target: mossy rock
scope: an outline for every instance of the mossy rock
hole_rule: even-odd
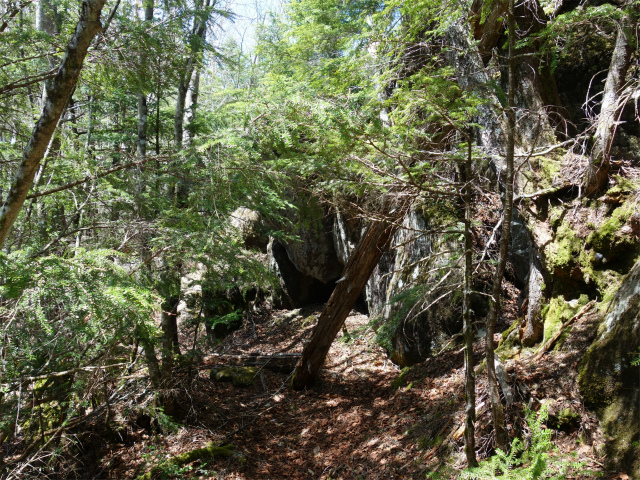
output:
[[[519,328],[522,323],[522,319],[517,319],[504,331],[502,333],[502,337],[495,352],[503,359],[508,359],[513,357],[521,352],[522,348]]]
[[[249,387],[253,384],[258,373],[258,368],[250,366],[246,366],[242,367],[238,366],[230,366],[228,367],[223,367],[211,370],[211,379],[222,382],[230,382],[237,387]]]
[[[564,431],[569,431],[573,429],[577,429],[580,425],[581,421],[581,418],[579,414],[571,408],[567,407],[561,410],[557,415],[557,429]]]
[[[401,387],[405,382],[406,376],[411,372],[412,368],[413,367],[404,367],[401,371],[397,378],[392,381],[391,386],[391,390],[395,391]]]
[[[640,440],[640,366],[632,364],[633,356],[632,352],[636,352],[640,343],[640,262],[638,262],[624,280],[610,307],[603,332],[587,351],[579,367],[579,386],[585,405],[596,410],[607,439],[605,450],[610,463],[609,467],[625,469],[632,478],[640,478],[640,451],[638,447]]]
[[[542,402],[547,408],[548,418],[546,423],[547,427],[567,432],[578,429],[581,423],[581,417],[570,402],[563,401],[559,401],[552,399],[543,399]]]
[[[139,480],[151,480],[157,476],[162,475],[168,468],[186,465],[195,461],[201,461],[219,457],[228,457],[234,454],[233,445],[221,445],[211,442],[204,447],[192,450],[176,456],[159,465],[155,466],[150,470],[136,479]]]
[[[554,241],[545,247],[546,266],[552,272],[568,271],[572,265],[576,263],[577,256],[582,249],[584,244],[583,240],[576,236],[575,232],[569,224],[565,223],[561,223],[557,229]]]
[[[548,304],[542,308],[541,315],[544,320],[544,339],[543,344],[555,335],[564,323],[573,317],[583,306],[587,304],[589,300],[587,295],[581,295],[580,298],[568,301],[562,296],[553,297]],[[556,344],[558,349],[562,345],[563,337]],[[568,330],[565,336],[569,334]]]
[[[615,209],[610,217],[605,220],[597,231],[592,232],[587,239],[587,244],[591,246],[596,252],[604,256],[604,260],[609,262],[628,253],[628,248],[639,242],[631,237],[619,234],[622,228],[634,212],[634,208],[628,205],[624,205]]]

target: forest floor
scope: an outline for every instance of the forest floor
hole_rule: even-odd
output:
[[[88,478],[134,478],[171,457],[206,445],[210,441],[233,445],[233,456],[179,466],[165,465],[156,478],[255,479],[346,479],[455,478],[464,466],[463,441],[463,353],[460,345],[453,344],[444,352],[403,372],[388,360],[386,353],[375,343],[368,317],[353,311],[346,323],[350,340],[341,333],[333,345],[319,381],[311,390],[296,392],[287,388],[289,376],[262,368],[251,386],[242,388],[210,379],[210,370],[216,367],[218,357],[206,357],[200,366],[184,377],[178,398],[180,423],[164,420],[158,428],[143,415],[121,411],[118,434],[108,443],[96,433],[93,447],[86,449],[82,458],[86,466],[92,464]],[[537,408],[541,403],[550,402],[552,438],[558,449],[551,456],[583,461],[582,471],[598,472],[602,478],[624,479],[628,476],[604,471],[603,437],[594,414],[583,408],[578,391],[576,366],[594,332],[594,320],[586,316],[576,325],[561,351],[548,353],[541,361],[533,362],[525,353],[505,362],[516,402],[505,411],[510,435],[528,435],[524,414],[525,403]],[[215,348],[218,353],[233,354],[300,352],[322,306],[292,312],[280,311],[247,322]],[[492,441],[484,371],[479,367],[477,387],[477,447],[481,458],[492,453]],[[568,407],[580,417],[564,421],[561,430],[552,424],[560,418],[552,413]],[[475,361],[480,365],[483,355],[483,341],[476,342]],[[589,478],[585,472],[567,478]],[[139,413],[145,405],[137,405]]]

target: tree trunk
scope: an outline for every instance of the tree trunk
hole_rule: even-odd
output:
[[[145,93],[139,91],[138,96],[138,106],[137,145],[136,152],[138,157],[142,158],[146,157],[147,143],[148,115],[148,111],[147,98]]]
[[[544,280],[541,267],[536,257],[536,250],[534,245],[530,255],[530,266],[528,284],[528,301],[524,332],[521,339],[523,346],[529,347],[537,343],[542,340],[544,328],[541,318],[541,313],[543,296]]]
[[[168,392],[161,394],[161,402],[164,409],[164,413],[170,416],[175,416],[177,407],[174,396],[170,392],[174,384],[173,375],[173,358],[175,353],[179,354],[179,346],[177,343],[177,336],[176,313],[175,308],[168,303],[163,305],[161,316],[161,326],[163,334],[162,339],[162,382],[161,387]],[[174,350],[178,348],[177,352]]]
[[[174,145],[177,151],[182,147],[182,143],[184,131],[184,114],[187,91],[188,91],[188,81],[181,80],[178,86],[178,92],[176,102],[174,121]],[[189,65],[187,66],[189,77],[192,71],[191,60],[188,60]]]
[[[189,90],[186,99],[186,113],[187,117],[186,136],[186,140],[187,146],[191,146],[195,135],[196,122],[198,102],[200,78],[200,68],[199,66],[194,69]]]
[[[515,97],[516,80],[515,75],[515,29],[514,0],[509,0],[508,18],[509,38],[508,79],[509,83],[507,117],[508,126],[507,131],[507,145],[504,205],[504,216],[502,225],[498,263],[495,270],[489,314],[487,318],[486,333],[486,351],[488,386],[489,395],[491,403],[496,447],[506,452],[509,447],[507,434],[504,422],[504,414],[499,392],[495,366],[494,341],[494,336],[497,318],[501,308],[502,284],[508,256],[513,205],[514,166],[516,126]]]
[[[345,275],[337,284],[330,298],[320,316],[309,341],[303,351],[301,359],[294,373],[292,381],[292,387],[298,390],[312,385],[317,377],[333,341],[343,325],[345,320],[357,300],[370,276],[399,226],[397,221],[402,219],[406,212],[405,208],[399,207],[394,215],[396,221],[389,223],[385,221],[374,221],[368,228],[352,254],[345,269]]]
[[[147,365],[152,386],[155,389],[159,388],[161,384],[162,375],[155,351],[155,346],[153,340],[140,336],[139,340],[144,350],[145,360]]]
[[[158,85],[156,96],[156,113],[155,136],[155,149],[156,155],[160,155],[160,111],[161,91]]]
[[[146,156],[147,146],[148,114],[147,96],[143,90],[138,93],[138,124],[137,153],[138,157],[143,158]],[[154,6],[154,0],[146,0],[144,6],[144,20],[146,24],[150,24],[153,20]],[[147,66],[143,55],[143,61],[141,62],[144,68]],[[143,72],[143,77],[145,76]]]
[[[461,179],[464,186],[462,193],[462,198],[464,205],[464,277],[463,300],[463,322],[465,373],[465,429],[464,434],[466,459],[468,468],[476,467],[478,465],[475,452],[475,420],[476,416],[475,405],[476,400],[475,393],[475,379],[473,349],[474,337],[472,326],[471,295],[473,291],[472,273],[473,269],[473,248],[471,232],[472,220],[471,172],[472,156],[472,138],[470,134],[467,138],[468,148],[468,155],[466,161],[460,167]]]
[[[7,197],[0,211],[0,249],[4,246],[7,236],[23,205],[39,165],[46,151],[67,101],[75,86],[89,46],[93,38],[102,28],[100,21],[100,14],[106,0],[83,0],[80,16],[75,32],[67,47],[64,57],[56,75],[47,87],[47,100],[43,107],[41,115],[23,152],[21,161]]]
[[[176,101],[176,109],[174,119],[174,144],[176,149],[180,149],[182,145],[184,133],[184,119],[186,98],[196,64],[200,59],[198,58],[204,47],[206,36],[206,29],[208,21],[208,15],[203,15],[198,11],[208,9],[211,0],[199,1],[196,5],[196,13],[194,16],[194,23],[191,35],[194,40],[193,44],[195,45],[186,63],[178,85],[178,93]]]
[[[628,26],[630,20],[625,16],[617,28],[617,37],[604,89],[601,111],[597,119],[597,127],[595,137],[595,145],[591,155],[586,179],[585,192],[588,196],[599,193],[607,186],[609,178],[611,152],[617,126],[618,116],[622,107],[618,102],[620,95],[625,83],[625,79],[630,63],[633,48],[629,45],[630,30]]]

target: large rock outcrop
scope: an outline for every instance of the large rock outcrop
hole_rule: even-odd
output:
[[[283,238],[271,238],[267,250],[269,265],[279,278],[284,292],[282,306],[298,307],[327,301],[342,273],[343,267],[338,255],[334,241],[334,216],[321,205],[319,199],[306,193],[301,193],[291,201],[296,207],[282,213],[283,218],[272,226],[277,230],[287,231],[291,237]]]
[[[415,364],[427,358],[432,352],[445,344],[462,326],[459,289],[454,287],[460,280],[457,270],[451,269],[452,261],[460,250],[458,242],[445,240],[444,236],[430,233],[428,222],[420,211],[414,209],[404,218],[402,226],[393,238],[391,251],[385,253],[369,280],[365,290],[370,314],[378,326],[378,339],[388,350],[393,361],[402,366]]]
[[[640,354],[640,260],[626,277],[611,304],[604,326],[604,330],[598,340],[594,342],[581,362],[579,380],[581,394],[587,406],[597,409],[604,432],[607,437],[606,452],[612,468],[624,468],[632,478],[640,478],[640,366],[631,364]]]

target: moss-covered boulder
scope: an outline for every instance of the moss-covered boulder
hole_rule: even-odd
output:
[[[230,382],[237,387],[247,387],[253,385],[259,370],[255,367],[249,366],[229,366],[227,367],[223,367],[211,370],[211,379],[222,382]]]
[[[640,345],[640,260],[634,266],[623,282],[610,306],[602,333],[589,349],[580,365],[579,377],[580,391],[586,405],[597,410],[607,441],[607,456],[614,468],[624,468],[632,478],[640,478],[640,366],[633,364]]]

